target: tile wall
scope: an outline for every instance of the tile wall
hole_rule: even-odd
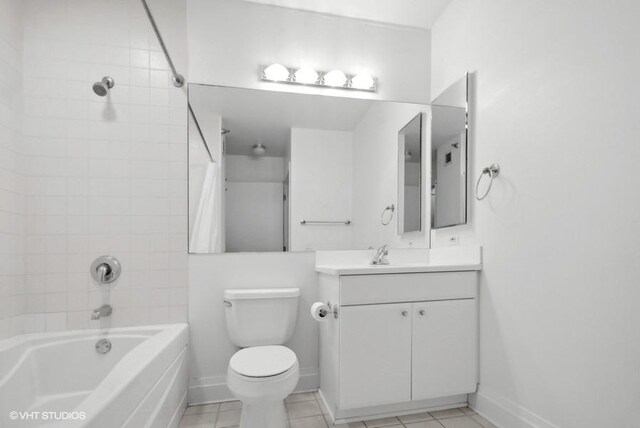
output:
[[[155,39],[140,2],[123,0],[29,0],[24,3],[24,124],[23,129],[25,200],[25,282],[24,332],[53,331],[104,326],[104,322],[89,321],[91,310],[109,301],[115,310],[109,322],[112,327],[187,321],[186,163],[186,88],[177,89],[171,85],[167,63]],[[184,2],[150,2],[171,48],[186,46],[186,10]],[[88,273],[94,257],[110,253],[122,262],[123,274],[110,293],[100,290]],[[91,84],[111,75],[116,84],[105,98],[93,93]]]

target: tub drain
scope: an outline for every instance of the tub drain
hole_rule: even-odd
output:
[[[105,354],[107,353],[111,350],[112,344],[110,340],[106,339],[102,339],[98,341],[97,341],[95,345],[95,349],[97,353],[101,354]]]

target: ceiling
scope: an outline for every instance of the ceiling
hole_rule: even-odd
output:
[[[189,91],[189,100],[203,128],[208,117],[221,116],[223,127],[232,130],[226,137],[226,153],[230,155],[251,155],[253,144],[262,143],[267,147],[266,157],[285,157],[291,128],[302,128],[347,131],[353,131],[374,101],[359,99],[300,94],[281,92],[200,85],[191,85]]]
[[[325,14],[359,19],[395,25],[430,29],[442,12],[450,2],[450,0],[244,0],[251,2],[302,10]]]

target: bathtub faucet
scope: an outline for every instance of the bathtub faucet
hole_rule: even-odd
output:
[[[92,321],[93,320],[98,320],[104,317],[109,316],[110,316],[112,312],[112,308],[109,304],[105,304],[94,310],[91,316]]]

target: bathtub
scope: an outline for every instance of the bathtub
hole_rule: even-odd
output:
[[[184,324],[22,335],[0,342],[0,427],[49,427],[108,428],[177,427],[186,403],[188,326]],[[107,338],[112,344],[109,352],[101,354],[96,351],[96,341]]]

